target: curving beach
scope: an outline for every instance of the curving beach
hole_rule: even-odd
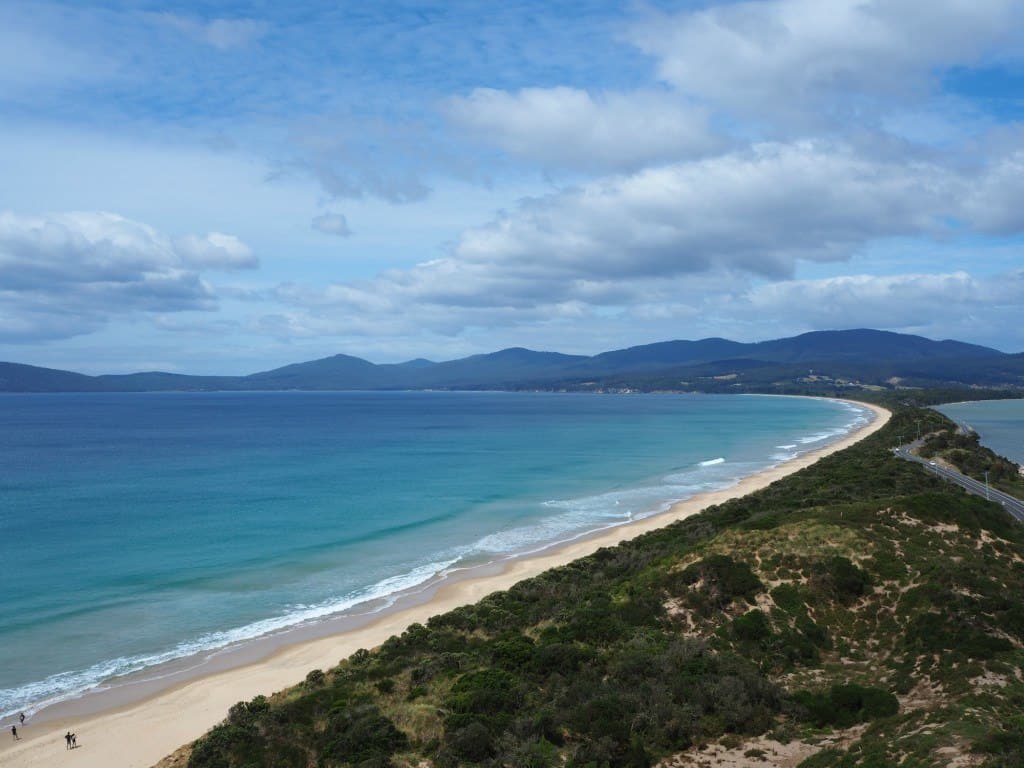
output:
[[[170,687],[151,684],[116,689],[104,698],[88,697],[55,707],[19,729],[22,741],[0,740],[0,760],[6,766],[33,766],[74,765],[91,767],[150,766],[220,721],[233,703],[299,683],[310,669],[331,667],[358,648],[373,647],[410,624],[475,601],[492,592],[505,589],[520,580],[694,514],[708,506],[751,493],[861,439],[883,427],[891,414],[883,408],[857,403],[874,411],[875,420],[831,444],[746,478],[730,488],[701,494],[676,504],[666,512],[612,528],[528,555],[489,566],[461,571],[397,602],[391,609],[364,618],[350,617],[344,622],[326,623],[318,632],[331,631],[329,636],[303,638],[292,635],[290,645],[279,647],[264,646],[251,662],[221,670],[213,664],[180,673],[183,679]],[[70,753],[64,749],[63,734],[69,729],[77,734],[80,747]]]

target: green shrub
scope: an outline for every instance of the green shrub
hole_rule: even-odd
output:
[[[227,722],[217,725],[206,734],[194,747],[189,757],[188,768],[229,768],[240,763],[237,759],[238,751],[251,752],[253,746],[253,735],[250,730]]]
[[[740,597],[751,603],[764,588],[762,583],[746,563],[736,561],[727,555],[714,554],[686,568],[681,574],[681,579],[684,584],[691,585],[703,580],[704,590],[719,607],[724,607]]]
[[[387,760],[392,754],[408,745],[408,737],[396,728],[393,722],[372,705],[358,705],[360,706],[339,708],[331,712],[324,732],[320,735],[321,747],[320,752],[321,760],[341,761],[347,763],[359,763],[371,760]]]
[[[918,653],[952,653],[958,656],[982,660],[991,659],[999,653],[1013,650],[1013,645],[1004,638],[989,634],[983,624],[979,626],[980,617],[954,610],[943,613],[929,612],[918,615],[909,622],[903,642],[908,648]]]
[[[887,691],[871,687],[864,687],[861,692],[861,710],[865,719],[869,720],[893,716],[899,712],[899,702],[895,695]]]
[[[269,708],[269,704],[265,696],[260,695],[255,697],[249,702],[239,702],[231,707],[228,712],[227,720],[230,724],[240,726],[249,726],[262,714],[266,712]]]
[[[454,733],[475,722],[482,724],[492,732],[498,732],[511,722],[511,715],[519,708],[523,699],[518,680],[506,671],[497,669],[486,669],[462,675],[455,683],[445,701],[445,707],[450,711],[444,720],[445,733]]]
[[[552,768],[561,764],[557,747],[543,738],[528,737],[522,740],[508,738],[500,745],[499,764],[513,766],[517,768]]]
[[[795,623],[796,629],[818,648],[829,651],[832,647],[832,641],[827,631],[807,616],[804,615],[797,618]]]
[[[771,636],[771,627],[765,613],[758,609],[754,609],[732,621],[732,631],[735,637],[742,643],[763,647]]]
[[[1019,524],[998,507],[981,498],[950,493],[931,492],[912,495],[899,500],[894,507],[894,511],[901,512],[928,524],[943,523],[957,525],[974,533],[984,529],[1003,538],[1017,539]]]
[[[802,633],[784,628],[778,635],[774,637],[768,648],[778,668],[783,670],[791,668],[794,664],[815,665],[820,661],[820,654],[817,646]]]
[[[521,634],[507,634],[494,641],[491,645],[491,653],[494,664],[501,668],[512,670],[526,669],[532,665],[535,652],[535,645],[533,639]]]
[[[793,699],[802,706],[806,714],[805,718],[817,727],[832,726],[842,728],[848,728],[858,723],[894,715],[899,711],[898,701],[894,695],[881,689],[861,686],[856,684],[838,684],[823,692],[798,691],[793,694]]]
[[[564,628],[566,638],[581,643],[602,645],[614,642],[629,634],[630,628],[622,619],[617,608],[608,596],[603,594],[594,596],[585,603],[575,608],[567,618]]]
[[[792,614],[798,613],[804,611],[805,605],[805,600],[800,588],[793,584],[783,583],[771,590],[770,595],[777,606],[782,610]]]
[[[544,676],[556,673],[569,674],[577,670],[583,665],[593,661],[595,654],[592,648],[583,647],[570,643],[555,642],[542,644],[537,647],[532,659],[533,671]]]
[[[988,761],[984,764],[993,768],[1007,768],[1024,765],[1024,716],[1018,716],[1007,722],[1000,723],[998,727],[992,729],[981,738],[976,747],[976,751],[989,756]]]
[[[609,691],[592,698],[579,708],[573,717],[572,724],[575,731],[594,737],[607,736],[617,743],[623,743],[629,740],[629,723],[635,708],[618,692]]]
[[[871,587],[871,579],[869,575],[846,558],[841,556],[833,556],[824,562],[823,569],[825,577],[838,598],[842,601],[846,601],[860,597],[868,593]]]
[[[493,740],[490,732],[482,723],[474,721],[446,736],[446,745],[454,756],[472,762],[481,762],[494,754]]]

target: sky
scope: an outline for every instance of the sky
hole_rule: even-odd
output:
[[[513,346],[587,354],[655,341],[720,336],[750,342],[814,330],[871,327],[1024,351],[1024,5],[1017,0],[743,0],[730,2],[554,0],[119,2],[0,2],[0,359],[93,373],[159,370],[204,374],[243,374],[342,352],[386,363],[419,357],[441,360]]]

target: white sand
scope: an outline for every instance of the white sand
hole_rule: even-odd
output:
[[[414,622],[425,623],[429,617],[475,602],[491,592],[507,589],[516,582],[692,515],[710,506],[754,492],[862,439],[881,428],[891,416],[887,410],[867,404],[877,417],[863,428],[826,447],[747,478],[729,489],[706,493],[678,503],[662,514],[623,525],[537,555],[509,561],[499,573],[461,580],[441,586],[430,602],[387,614],[361,628],[284,648],[263,661],[187,681],[137,703],[97,714],[54,721],[34,726],[29,722],[19,730],[22,740],[14,743],[9,732],[0,734],[0,764],[6,768],[51,767],[67,765],[82,768],[147,768],[194,739],[224,718],[230,705],[260,694],[269,694],[300,682],[311,668],[329,669],[359,648],[373,648]],[[69,729],[77,734],[79,749],[67,752],[62,735]]]

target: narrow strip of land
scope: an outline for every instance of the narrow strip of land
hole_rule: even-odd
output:
[[[744,479],[733,487],[699,495],[676,504],[666,513],[619,526],[550,550],[501,564],[500,571],[444,584],[431,593],[429,601],[381,615],[375,622],[354,630],[281,649],[262,661],[184,682],[148,698],[100,713],[63,718],[20,729],[24,741],[0,745],[0,763],[6,768],[49,768],[66,765],[82,768],[147,768],[179,747],[195,739],[224,718],[231,705],[299,683],[310,669],[332,667],[358,649],[376,646],[416,622],[425,623],[428,617],[476,602],[492,592],[507,589],[519,581],[617,544],[700,512],[707,507],[752,493],[864,438],[882,428],[892,415],[887,409],[857,402],[875,413],[873,421],[836,442]],[[62,735],[68,730],[78,733],[79,750],[65,751]]]
[[[923,444],[923,439],[893,449],[894,454],[902,459],[920,464],[925,470],[959,486],[968,492],[999,504],[1009,513],[1020,522],[1024,522],[1024,502],[987,484],[932,460],[927,460],[919,456],[914,452]]]

